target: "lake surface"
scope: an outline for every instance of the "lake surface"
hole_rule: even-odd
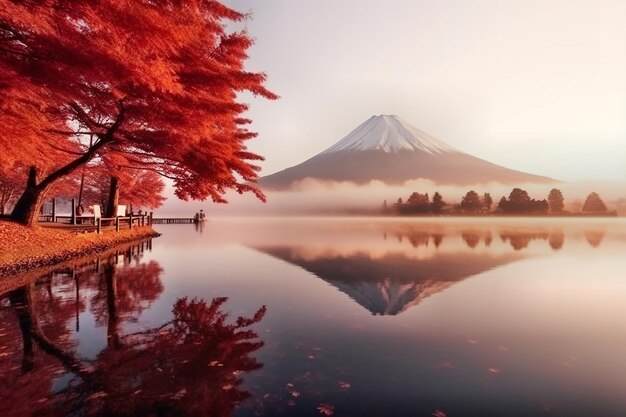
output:
[[[286,218],[282,219],[211,219],[202,228],[189,225],[158,225],[161,236],[58,269],[0,296],[0,416],[42,415],[383,416],[626,416],[626,222],[620,219],[327,219]]]

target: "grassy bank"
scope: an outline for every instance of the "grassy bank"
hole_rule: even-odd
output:
[[[36,268],[56,264],[73,258],[103,251],[120,244],[151,236],[159,236],[151,227],[139,227],[129,230],[99,234],[92,233],[84,234],[77,234],[67,231],[39,227],[29,228],[7,221],[0,220],[0,278],[30,270]]]

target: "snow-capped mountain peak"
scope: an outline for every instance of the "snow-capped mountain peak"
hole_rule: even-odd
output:
[[[491,163],[455,149],[432,136],[416,128],[394,115],[380,115],[371,117],[333,146],[301,163],[260,179],[259,184],[266,190],[288,190],[297,182],[310,178],[325,181],[367,184],[374,180],[389,184],[401,185],[408,181],[420,178],[443,184],[465,185],[494,182],[505,184],[540,183],[555,183],[553,179],[513,170]]]
[[[458,152],[453,148],[427,133],[416,128],[395,115],[380,115],[371,117],[334,145],[324,151],[322,155],[348,150],[362,151],[367,150],[381,150],[389,153],[393,153],[405,150],[414,151],[419,150],[434,155],[449,152]]]

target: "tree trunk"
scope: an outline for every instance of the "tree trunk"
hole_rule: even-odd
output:
[[[106,217],[116,217],[117,213],[119,198],[119,182],[117,177],[111,177],[110,186],[109,196],[107,204]]]
[[[45,177],[42,181],[37,184],[37,167],[31,166],[29,172],[26,189],[16,204],[10,219],[29,226],[34,226],[37,222],[37,214],[47,192],[54,183],[56,181],[70,174],[76,169],[87,163],[106,146],[114,140],[114,134],[123,122],[125,114],[125,110],[122,102],[120,102],[120,111],[114,123],[107,129],[106,133],[98,134],[98,141],[87,149],[85,153],[57,169]],[[78,105],[74,104],[74,110],[84,113]]]
[[[38,185],[37,182],[37,170],[34,166],[30,166],[29,172],[25,191],[17,201],[10,217],[14,221],[30,226],[36,225],[41,205],[50,186],[43,183]]]

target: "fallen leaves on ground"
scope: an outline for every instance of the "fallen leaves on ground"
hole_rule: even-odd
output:
[[[0,220],[0,277],[12,275],[39,267],[55,264],[75,257],[105,250],[113,246],[154,234],[150,227],[140,227],[119,232],[109,232],[98,235],[94,233],[79,234],[57,227],[53,228],[39,227],[27,227],[10,221]]]

